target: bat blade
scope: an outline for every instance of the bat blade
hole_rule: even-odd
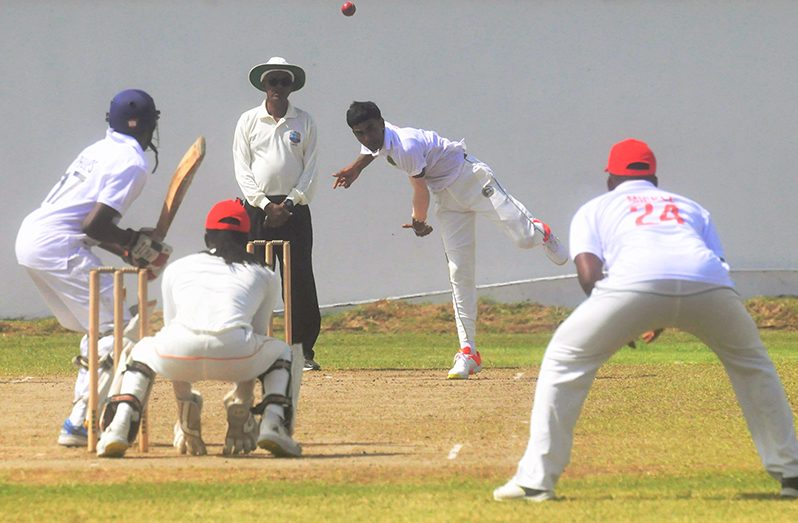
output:
[[[195,173],[199,167],[205,155],[205,138],[201,135],[189,148],[179,163],[172,177],[157,224],[153,233],[153,238],[159,241],[164,239],[173,220],[193,179]]]

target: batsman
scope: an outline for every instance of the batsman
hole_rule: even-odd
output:
[[[201,433],[202,395],[192,388],[192,383],[201,380],[218,380],[234,382],[236,387],[224,398],[228,425],[223,454],[246,454],[260,447],[279,457],[300,457],[302,448],[291,438],[298,388],[293,376],[301,376],[301,367],[292,377],[292,351],[290,346],[281,340],[264,335],[281,291],[280,278],[266,266],[263,259],[246,251],[250,220],[241,200],[225,200],[213,206],[206,218],[205,242],[207,250],[173,261],[164,272],[162,290],[164,326],[156,335],[144,338],[133,347],[121,378],[120,392],[110,397],[101,419],[102,436],[96,448],[99,457],[121,457],[134,441],[156,373],[172,380],[178,403],[178,420],[174,428],[174,445],[181,453],[195,455],[208,454]],[[253,408],[253,382],[256,378],[263,387],[263,400]],[[261,415],[260,423],[254,415]]]
[[[85,148],[70,165],[38,208],[25,218],[18,232],[15,248],[18,263],[24,267],[44,300],[61,325],[69,330],[87,333],[89,313],[89,272],[103,264],[91,248],[98,246],[120,256],[129,264],[149,269],[152,279],[162,271],[171,251],[169,246],[153,238],[149,230],[122,229],[117,224],[141,192],[147,180],[148,161],[144,153],[149,148],[155,153],[155,169],[158,163],[158,151],[153,141],[160,115],[151,96],[140,89],[126,89],[112,98],[106,118],[109,124],[105,138]],[[58,443],[65,446],[85,446],[87,442],[86,418],[89,380],[85,364],[88,353],[88,338],[85,334],[80,342],[79,372],[74,389],[73,407],[59,434]],[[100,292],[99,401],[103,402],[111,383],[113,364],[113,286],[111,274],[103,275]],[[129,313],[125,310],[126,334],[137,332]]]

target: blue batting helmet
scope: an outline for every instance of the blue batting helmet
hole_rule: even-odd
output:
[[[149,94],[142,90],[136,89],[128,89],[120,92],[112,99],[106,119],[112,129],[123,134],[135,136],[154,130],[161,112],[156,109],[154,100]]]

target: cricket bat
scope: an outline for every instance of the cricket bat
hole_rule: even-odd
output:
[[[152,235],[155,240],[162,241],[165,237],[199,166],[205,156],[205,138],[201,135],[189,148],[179,163],[171,179],[170,183],[157,224]]]

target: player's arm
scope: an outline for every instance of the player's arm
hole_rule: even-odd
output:
[[[595,254],[585,252],[577,255],[574,260],[576,265],[578,280],[585,293],[589,296],[597,282],[604,278],[603,269],[603,263]],[[651,331],[647,331],[640,336],[646,344],[651,343],[662,333],[663,329],[659,328]],[[632,348],[637,348],[634,340],[626,344]]]
[[[292,202],[288,205],[306,205],[310,203],[309,196],[314,193],[314,189],[317,183],[317,132],[315,124],[308,116],[308,121],[304,128],[303,153],[303,170],[299,177],[295,186],[288,194],[286,198],[286,202]]]
[[[82,224],[82,231],[93,240],[100,242],[100,247],[119,256],[128,263],[134,266],[150,269],[150,279],[157,277],[163,269],[172,250],[170,246],[162,242],[157,242],[150,237],[152,230],[143,229],[138,231],[131,229],[121,229],[115,224],[121,216],[119,212],[107,205],[98,202],[85,218]]]
[[[82,232],[94,240],[99,241],[101,247],[114,253],[119,254],[123,251],[125,246],[131,242],[134,231],[122,229],[115,224],[121,217],[118,211],[107,205],[98,202],[85,218],[82,224]]]
[[[371,164],[375,157],[369,154],[360,154],[352,163],[332,175],[335,179],[333,186],[333,189],[340,187],[348,188],[359,176],[366,167]]]
[[[412,210],[411,223],[402,225],[403,228],[412,228],[416,236],[422,237],[431,233],[433,228],[426,223],[430,200],[430,196],[428,187],[423,177],[425,173],[423,169],[420,174],[409,178],[410,183],[413,191],[412,200]]]
[[[591,294],[596,282],[604,278],[603,269],[603,262],[595,254],[587,252],[582,252],[575,256],[574,260],[576,267],[578,280],[584,292],[589,296]]]
[[[235,177],[238,184],[244,196],[249,204],[254,207],[262,208],[269,202],[265,194],[259,187],[255,179],[255,176],[251,168],[252,156],[248,131],[250,124],[248,113],[244,113],[238,120],[234,134],[232,152]]]

